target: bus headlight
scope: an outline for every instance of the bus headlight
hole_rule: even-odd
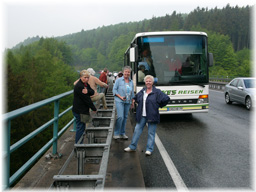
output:
[[[198,104],[203,103],[208,103],[209,99],[208,101],[208,95],[200,95],[197,102]]]

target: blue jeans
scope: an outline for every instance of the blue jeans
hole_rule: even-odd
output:
[[[145,126],[147,122],[147,121],[146,117],[142,117],[140,121],[136,124],[132,140],[130,145],[128,146],[133,150],[135,150],[137,147],[138,141],[141,134],[142,133]],[[157,124],[153,123],[148,123],[148,137],[146,151],[148,151],[153,152],[154,148],[155,140],[155,136]]]
[[[116,106],[117,113],[117,117],[115,127],[114,134],[115,136],[120,135],[124,135],[125,133],[126,125],[127,117],[128,119],[128,114],[130,107],[131,104],[129,103],[119,102],[115,102]]]
[[[85,130],[85,126],[86,126],[84,122],[83,124],[80,120],[80,114],[78,114],[74,112],[73,113],[74,117],[75,115],[76,121],[76,132],[75,143],[77,144],[79,140],[83,134]],[[82,144],[83,142],[83,138],[81,142]]]

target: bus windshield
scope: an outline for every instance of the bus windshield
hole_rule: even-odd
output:
[[[156,85],[190,84],[191,83],[203,84],[208,83],[207,46],[207,40],[205,36],[193,35],[169,35],[164,36],[148,36],[138,37],[137,41],[138,49],[138,60],[137,71],[138,76],[137,81],[138,85],[144,84],[143,80],[146,75],[151,75],[155,77]]]

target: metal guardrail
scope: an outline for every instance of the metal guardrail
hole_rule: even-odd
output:
[[[225,87],[225,85],[228,83],[224,82],[216,82],[210,81],[209,84],[209,88],[212,89],[224,91]]]
[[[3,153],[3,189],[7,189],[18,179],[22,176],[24,172],[30,168],[33,163],[43,155],[45,151],[53,145],[53,155],[57,154],[57,145],[59,136],[73,123],[74,119],[73,119],[68,123],[58,132],[58,120],[65,114],[72,109],[72,106],[68,108],[59,115],[59,101],[63,98],[72,94],[74,90],[72,90],[45,100],[32,104],[10,112],[2,115],[2,119],[5,126],[4,127],[3,135],[4,143],[3,141],[4,146]],[[54,103],[54,118],[50,120],[46,123],[17,142],[10,146],[11,124],[11,120],[16,118],[29,112],[49,104]],[[53,138],[46,144],[17,171],[10,177],[10,157],[11,153],[18,149],[37,135],[47,128],[53,124]]]
[[[228,77],[220,76],[216,76],[218,77],[211,77],[208,79],[212,82],[229,82],[236,77],[230,77],[226,76]]]
[[[69,190],[83,188],[83,190],[88,189],[98,189],[103,190],[104,188],[106,177],[109,155],[113,132],[115,120],[115,108],[113,96],[111,92],[107,92],[106,99],[108,109],[106,110],[102,109],[102,104],[99,108],[95,116],[93,116],[91,121],[88,126],[85,130],[85,134],[87,138],[87,143],[79,144],[74,144],[74,149],[59,173],[53,177],[54,181],[53,185],[50,187],[59,190]],[[76,156],[77,160],[77,174],[63,175],[62,174],[69,165],[70,162],[74,155]],[[95,170],[93,174],[85,174],[86,165],[91,163],[100,163],[99,170]]]

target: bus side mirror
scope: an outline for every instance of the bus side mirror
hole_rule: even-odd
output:
[[[135,62],[136,60],[136,55],[135,57],[136,54],[135,47],[131,47],[133,48],[130,48],[130,62]]]
[[[212,65],[213,67],[213,54],[212,53],[208,53],[209,63],[210,68]]]

